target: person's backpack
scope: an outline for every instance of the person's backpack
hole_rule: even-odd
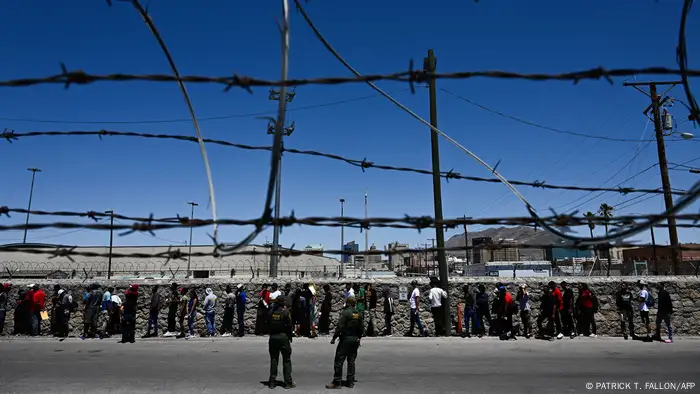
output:
[[[653,308],[655,305],[655,300],[653,296],[650,291],[647,291],[647,296],[645,300],[645,303],[648,308]]]

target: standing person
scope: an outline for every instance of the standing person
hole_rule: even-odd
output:
[[[309,304],[310,324],[311,332],[309,338],[316,338],[317,336],[318,313],[317,302],[317,292],[316,287],[313,283],[309,283]]]
[[[335,330],[334,335],[330,343],[334,344],[337,338],[340,337],[340,341],[336,349],[334,364],[334,373],[333,380],[330,384],[326,385],[326,389],[341,389],[343,370],[343,365],[347,359],[347,386],[353,389],[355,381],[355,362],[363,333],[363,317],[359,310],[355,307],[356,303],[354,298],[349,298],[345,301],[348,306],[341,312],[338,324]]]
[[[301,294],[298,299],[297,310],[297,335],[301,336],[306,337],[310,336],[310,329],[309,300],[310,293],[309,291],[308,284],[304,284],[301,291],[297,293]]]
[[[385,328],[382,334],[384,336],[392,336],[392,318],[395,312],[394,302],[389,286],[385,286],[383,289],[384,305]]]
[[[484,285],[480,284],[478,287],[478,293],[476,294],[475,301],[476,305],[475,309],[476,313],[476,328],[479,338],[482,338],[486,333],[484,320],[485,321],[491,322],[491,315],[489,305],[489,296]]]
[[[464,325],[461,334],[462,338],[469,337],[471,339],[472,333],[476,333],[475,329],[476,323],[475,300],[474,295],[470,289],[469,285],[463,285],[464,301],[463,323]]]
[[[579,296],[577,300],[577,305],[580,312],[580,317],[579,319],[581,327],[580,331],[584,336],[597,337],[596,330],[595,314],[597,307],[597,300],[586,284],[583,283],[579,285]]]
[[[99,316],[102,303],[103,294],[99,287],[99,284],[93,283],[88,288],[86,301],[83,318],[84,322],[83,326],[84,330],[80,339],[95,338],[97,330]]]
[[[371,337],[376,336],[375,323],[375,315],[377,303],[377,295],[371,284],[367,284],[365,287],[365,298],[369,317],[369,321],[367,327],[366,336]]]
[[[115,306],[113,300],[113,296],[114,288],[110,286],[107,290],[103,296],[101,318],[104,322],[103,329],[100,335],[100,338],[108,338],[114,333],[112,332],[114,325],[114,314]]]
[[[58,305],[55,310],[56,312],[57,336],[63,339],[68,337],[69,333],[69,326],[70,316],[73,309],[73,299],[71,294],[64,289],[60,289],[58,292],[57,301]]]
[[[354,297],[356,301],[356,308],[363,316],[363,323],[365,320],[367,307],[366,298],[366,294],[365,289],[358,284],[354,284],[353,289]]]
[[[625,340],[627,340],[631,334],[632,339],[636,339],[635,329],[634,331],[633,304],[634,297],[627,284],[623,282],[620,287],[616,295],[616,305],[620,320],[621,331]],[[629,334],[626,329],[628,327]]]
[[[16,305],[14,311],[13,317],[14,323],[14,327],[12,335],[23,335],[29,333],[29,304],[26,300],[27,296],[27,291],[22,291],[24,290],[18,288]]]
[[[263,284],[261,292],[258,294],[259,298],[257,308],[257,312],[255,326],[255,335],[261,336],[266,334],[265,322],[265,318],[268,309],[270,292],[269,292],[267,284]]]
[[[162,300],[161,296],[158,291],[160,286],[154,284],[152,291],[152,295],[150,300],[149,311],[149,315],[147,325],[147,333],[143,338],[158,337],[158,325],[159,315],[162,304]],[[151,327],[153,327],[153,334],[151,334]]]
[[[266,325],[268,326],[270,334],[268,342],[268,346],[270,358],[270,371],[268,384],[271,389],[276,388],[276,379],[278,371],[280,353],[283,361],[284,389],[292,389],[296,386],[292,379],[291,344],[293,340],[293,324],[290,313],[286,307],[282,295],[270,299],[270,307],[266,319]]]
[[[188,334],[186,329],[185,322],[188,317],[188,307],[190,299],[188,295],[187,289],[183,287],[180,290],[179,307],[180,311],[179,316],[180,334],[175,338],[187,338]]]
[[[650,301],[651,297],[649,292],[644,281],[640,280],[638,282],[639,291],[637,300],[638,300],[640,315],[642,323],[646,328],[647,334],[645,339],[650,340],[652,335],[651,332],[651,328],[649,316],[649,308],[651,303]]]
[[[224,313],[221,332],[223,337],[228,337],[232,336],[233,332],[233,322],[235,310],[236,298],[231,286],[227,284],[225,291],[226,291],[226,295],[224,307]]]
[[[569,286],[568,282],[562,281],[560,284],[563,291],[563,304],[561,310],[561,317],[563,334],[568,336],[572,339],[576,337],[576,330],[573,317],[574,315],[573,311],[574,309],[574,295],[573,291]]]
[[[330,316],[332,305],[332,295],[330,287],[327,283],[323,286],[324,294],[324,298],[321,305],[319,323],[319,331],[321,335],[329,335],[330,331]]]
[[[217,296],[213,292],[212,288],[206,288],[205,293],[206,294],[203,306],[204,311],[205,315],[205,319],[207,330],[207,336],[212,337],[216,336],[216,312]]]
[[[115,293],[114,287],[110,287],[109,289],[112,294],[111,301],[112,310],[111,310],[109,326],[108,334],[113,335],[121,332],[121,313],[122,301],[119,295]]]
[[[188,335],[187,333],[186,339],[194,338],[195,336],[194,323],[195,325],[197,311],[196,309],[198,305],[198,296],[195,288],[191,288],[189,299],[187,305],[188,330]]]
[[[438,281],[433,281],[431,284],[431,289],[428,297],[430,302],[431,308],[431,313],[434,321],[435,327],[435,336],[441,336],[445,334],[443,312],[443,308],[442,299],[447,297],[447,293],[442,289],[438,285]]]
[[[412,280],[411,284],[413,288],[411,295],[409,299],[410,311],[410,326],[409,331],[404,335],[407,337],[412,337],[414,330],[414,326],[417,325],[421,336],[427,336],[427,335],[420,319],[420,291],[418,288],[418,284],[416,280]]]
[[[247,298],[246,294],[246,290],[243,284],[238,284],[236,291],[236,308],[238,324],[238,336],[242,338],[245,334],[245,323],[244,318],[246,307]]]
[[[130,285],[125,294],[122,328],[122,339],[120,343],[135,343],[135,325],[139,292],[139,285],[135,284]]]
[[[107,338],[109,337],[108,331],[109,325],[109,315],[112,308],[111,296],[111,292],[114,288],[108,287],[106,291],[103,293],[100,311],[98,322],[98,327],[103,327],[99,335],[100,339]]]
[[[516,300],[519,304],[519,308],[521,321],[523,325],[523,333],[526,338],[530,338],[532,333],[531,320],[531,306],[530,301],[529,294],[526,288],[526,284],[522,283],[520,286],[519,291],[516,297]]]
[[[32,317],[32,335],[36,336],[40,335],[41,331],[41,324],[42,320],[41,316],[41,312],[45,310],[46,293],[37,285],[34,285],[34,290],[32,294],[31,319]]]
[[[344,295],[344,300],[345,302],[343,307],[345,308],[347,305],[347,299],[350,298],[354,298],[355,296],[355,292],[351,283],[346,283],[346,285]]]
[[[540,307],[540,313],[536,321],[538,331],[537,338],[548,339],[552,342],[555,338],[554,324],[556,313],[557,303],[556,296],[554,296],[553,291],[550,286],[544,286]],[[543,328],[543,323],[546,319],[547,323],[546,328]]]
[[[4,327],[6,318],[6,314],[8,309],[9,296],[11,288],[9,284],[5,283],[0,289],[0,336],[2,336],[4,331]]]
[[[177,283],[171,283],[169,296],[167,301],[168,305],[167,329],[164,335],[166,337],[171,337],[176,335],[177,328],[176,325],[176,320],[179,302],[178,287]]]
[[[517,339],[513,325],[513,315],[517,310],[517,306],[514,302],[510,293],[506,290],[505,286],[502,285],[498,287],[499,294],[496,302],[497,307],[496,311],[499,323],[501,339]]]
[[[271,286],[271,290],[269,298],[271,300],[282,296],[282,292],[279,290],[278,285],[277,283],[273,283]]]
[[[561,312],[563,309],[563,297],[561,292],[554,281],[550,281],[548,284],[556,301],[555,321],[556,329],[556,339],[563,339],[561,316]]]
[[[674,313],[672,301],[670,295],[666,289],[665,283],[661,282],[657,285],[659,286],[658,299],[658,307],[656,319],[656,330],[654,338],[659,341],[663,341],[661,337],[661,323],[665,322],[668,333],[668,339],[663,342],[673,343],[671,321],[671,315]]]
[[[57,313],[57,309],[59,305],[58,300],[58,293],[61,288],[57,283],[53,287],[53,293],[50,299],[51,303],[50,326],[50,331],[52,336],[57,336],[58,328],[58,324],[57,320],[58,316]]]

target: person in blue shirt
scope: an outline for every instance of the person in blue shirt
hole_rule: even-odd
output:
[[[238,284],[236,290],[236,294],[235,298],[236,302],[236,308],[238,324],[238,336],[243,337],[245,333],[244,318],[247,300],[246,289],[243,284]]]

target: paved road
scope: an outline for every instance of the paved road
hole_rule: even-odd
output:
[[[598,339],[582,338],[552,342],[522,339],[506,342],[490,339],[432,338],[366,338],[360,350],[356,385],[352,393],[398,392],[402,393],[447,392],[474,393],[528,393],[627,392],[623,390],[586,389],[586,382],[598,383],[613,382],[639,384],[639,390],[626,391],[642,393],[646,383],[696,383],[694,389],[676,392],[700,392],[700,339],[679,339],[674,344],[646,343],[616,339]],[[273,391],[259,384],[268,378],[268,358],[265,338],[224,339],[211,340],[146,340],[131,344],[118,344],[114,339],[86,341],[71,339],[62,342],[46,339],[17,339],[0,341],[0,393],[198,393],[252,393]],[[324,385],[331,380],[334,349],[325,337],[317,340],[299,339],[293,343],[293,374],[298,388],[289,392],[325,392]],[[287,392],[279,386],[275,391]],[[346,387],[340,392],[351,392]]]

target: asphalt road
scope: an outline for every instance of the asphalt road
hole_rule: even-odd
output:
[[[427,393],[448,392],[471,393],[559,393],[648,392],[665,390],[645,390],[648,384],[694,383],[695,387],[682,387],[674,392],[700,392],[700,339],[679,339],[674,344],[650,343],[603,338],[581,338],[551,342],[523,339],[505,342],[492,339],[428,338],[368,338],[363,341],[358,358],[357,381],[352,393]],[[260,383],[268,378],[268,360],[266,338],[238,338],[180,340],[146,340],[131,344],[118,344],[115,339],[84,341],[69,339],[63,342],[47,339],[13,339],[0,341],[0,393],[198,393],[252,393],[273,391]],[[293,342],[293,376],[298,388],[289,392],[326,392],[324,385],[331,381],[334,350],[327,337],[314,340],[298,339]],[[630,384],[631,390],[604,389],[599,385],[612,382]],[[586,389],[586,383],[593,383],[593,389]],[[274,391],[288,391],[278,386]],[[347,387],[340,392],[351,392]]]

